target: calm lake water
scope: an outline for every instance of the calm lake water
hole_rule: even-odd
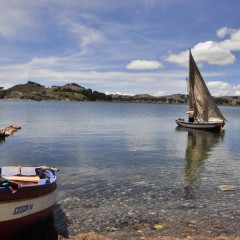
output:
[[[28,165],[56,165],[60,170],[58,177],[58,204],[55,210],[55,227],[58,233],[65,237],[83,232],[94,231],[110,236],[120,234],[125,231],[133,232],[139,229],[143,232],[155,234],[156,230],[152,230],[155,224],[161,224],[165,227],[157,234],[177,236],[184,236],[188,234],[204,234],[208,236],[229,235],[240,235],[240,157],[239,144],[240,122],[240,107],[219,107],[229,121],[225,127],[226,132],[222,136],[215,133],[177,129],[174,119],[185,116],[187,105],[99,103],[85,102],[41,102],[19,101],[0,101],[0,127],[17,124],[23,128],[0,143],[0,153],[1,165],[11,164]],[[233,185],[238,187],[235,191],[221,192],[219,185]],[[127,239],[140,239],[133,236]]]

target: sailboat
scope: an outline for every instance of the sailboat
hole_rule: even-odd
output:
[[[191,50],[189,50],[189,69],[188,88],[189,94],[189,108],[187,112],[189,116],[188,121],[184,119],[180,118],[176,119],[177,126],[188,128],[221,132],[225,130],[223,128],[225,124],[226,119],[221,112],[218,107],[210,93],[204,81],[198,68],[192,55]]]

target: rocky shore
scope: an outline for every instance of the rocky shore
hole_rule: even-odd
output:
[[[164,233],[164,226],[159,224],[155,225],[155,229],[151,229],[147,226],[142,226],[142,228],[129,228],[129,227],[121,229],[109,231],[110,232],[98,232],[100,233],[92,232],[87,232],[74,235],[70,234],[62,234],[58,232],[54,225],[52,221],[54,219],[49,219],[49,220],[38,226],[32,228],[30,232],[25,232],[20,238],[20,236],[13,240],[33,240],[31,239],[40,240],[240,240],[240,237],[238,231],[235,236],[234,234],[222,233],[217,236],[209,236],[207,232],[192,232],[187,228],[181,231],[185,233],[180,236],[175,236],[173,232],[168,234]],[[196,228],[196,223],[192,222],[192,228]],[[178,228],[177,226],[172,228]]]
[[[220,236],[215,238],[211,238],[203,236],[188,236],[183,238],[179,238],[164,236],[152,237],[154,238],[143,237],[139,236],[138,240],[240,240],[240,237],[234,237]],[[73,240],[130,240],[131,238],[132,237],[128,238],[109,238],[93,233],[88,233],[84,234],[80,234],[70,239]],[[60,237],[59,236],[58,240],[65,240],[64,238]]]

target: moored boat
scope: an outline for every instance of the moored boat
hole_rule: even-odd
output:
[[[219,109],[213,98],[210,93],[205,83],[190,51],[189,52],[189,75],[188,82],[189,104],[189,108],[187,112],[189,116],[188,121],[181,118],[176,119],[177,126],[195,129],[213,131],[222,132],[226,121],[227,121]]]
[[[0,171],[0,239],[7,239],[17,236],[35,224],[40,223],[50,217],[53,211],[56,200],[56,176],[55,174],[56,168],[42,166],[38,167],[26,166],[1,166]]]
[[[223,128],[225,124],[224,122],[217,122],[219,121],[213,122],[200,122],[196,121],[192,122],[189,122],[183,119],[177,119],[176,122],[177,123],[179,127],[183,127],[193,129],[203,130],[208,131],[212,131],[219,132],[223,131]]]

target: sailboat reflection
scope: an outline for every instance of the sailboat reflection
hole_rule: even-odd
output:
[[[184,177],[185,193],[187,198],[194,198],[194,192],[197,188],[200,173],[204,163],[209,157],[213,149],[219,142],[224,136],[217,133],[198,130],[185,130],[188,134],[186,151],[185,153],[186,165],[184,171]],[[182,128],[178,128],[175,130],[182,131]]]

